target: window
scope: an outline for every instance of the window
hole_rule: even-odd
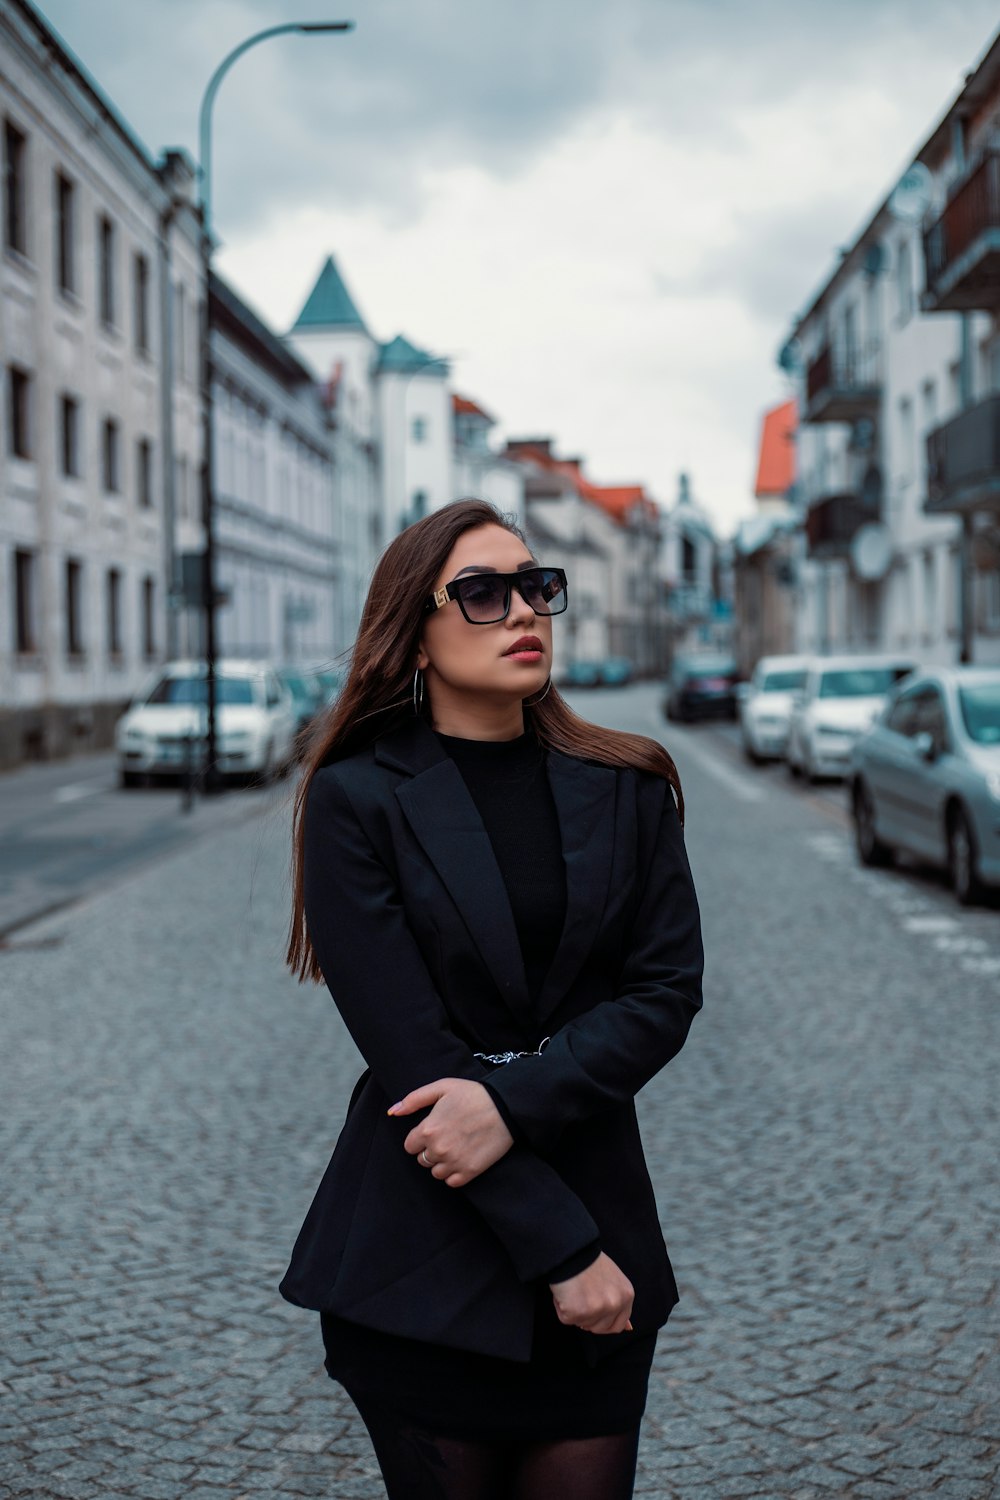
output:
[[[886,728],[898,734],[909,737],[916,733],[916,715],[917,695],[912,691],[899,697],[889,711],[886,720]]]
[[[915,695],[916,712],[914,733],[929,733],[933,740],[936,754],[941,755],[950,748],[950,739],[947,714],[944,703],[938,690],[934,688],[925,688]]]
[[[30,551],[19,549],[14,551],[14,586],[16,651],[25,654],[34,652],[37,648],[35,621],[35,555]]]
[[[908,484],[912,479],[914,472],[915,436],[913,401],[908,397],[901,397],[898,404],[899,422],[899,461],[898,470],[901,481]]]
[[[59,425],[60,429],[60,452],[61,472],[64,477],[80,477],[81,470],[80,455],[80,403],[72,396],[65,394],[60,397]]]
[[[175,461],[174,500],[176,516],[187,517],[189,511],[188,502],[188,465],[186,457],[178,457]]]
[[[174,366],[175,376],[181,380],[187,380],[187,371],[185,325],[186,312],[185,305],[185,290],[183,284],[178,282],[174,290]]]
[[[924,642],[929,644],[934,640],[937,624],[937,586],[935,553],[929,548],[923,555],[923,606]]]
[[[154,656],[156,651],[155,638],[155,580],[150,575],[143,578],[141,587],[142,595],[141,603],[142,613],[143,651],[147,658]]]
[[[27,255],[26,169],[27,137],[9,119],[4,122],[4,247],[23,255]]]
[[[106,493],[118,493],[120,489],[120,436],[118,423],[110,418],[104,421],[102,432],[102,472],[103,488]]]
[[[98,221],[98,289],[100,322],[108,329],[115,325],[115,234],[113,222],[103,214]]]
[[[138,441],[137,448],[137,479],[138,501],[140,507],[148,509],[153,506],[152,479],[152,445],[149,439],[143,438]]]
[[[22,459],[31,459],[30,400],[31,377],[27,371],[17,366],[11,365],[8,370],[8,447],[11,454]]]
[[[75,559],[67,559],[65,575],[65,613],[66,647],[67,654],[72,657],[82,655],[84,650],[82,610],[83,571],[81,563]]]
[[[107,648],[110,656],[117,657],[122,653],[121,606],[121,586],[122,576],[119,568],[108,569],[106,582],[107,624]]]
[[[134,341],[136,350],[143,353],[148,353],[150,348],[149,337],[149,261],[143,254],[135,254],[134,261]]]
[[[427,493],[423,489],[419,489],[413,492],[411,508],[411,521],[416,521],[424,517],[427,513]]]
[[[426,418],[422,416],[413,417],[411,428],[412,441],[415,443],[424,443],[427,439],[428,427],[428,423]]]
[[[56,285],[61,292],[72,294],[76,288],[75,265],[75,191],[73,182],[62,172],[55,172],[55,198],[56,220],[55,239],[56,261]]]
[[[908,322],[914,311],[914,299],[911,249],[909,240],[903,240],[897,249],[896,272],[897,313],[900,325]]]

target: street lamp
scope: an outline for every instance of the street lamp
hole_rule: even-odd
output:
[[[199,116],[199,190],[198,203],[201,225],[201,253],[205,291],[205,301],[200,330],[200,359],[203,424],[202,509],[205,538],[202,575],[202,600],[205,624],[206,693],[207,716],[204,788],[209,791],[221,790],[221,780],[217,768],[216,699],[216,612],[214,519],[213,426],[210,277],[213,245],[211,212],[212,203],[211,142],[212,109],[222,79],[240,56],[259,43],[284,33],[344,33],[353,30],[353,21],[286,23],[265,29],[250,36],[226,55],[212,75],[202,98]]]

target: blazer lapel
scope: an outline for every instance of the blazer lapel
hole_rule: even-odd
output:
[[[567,909],[562,935],[536,1004],[537,1017],[543,1021],[560,1003],[582,967],[597,934],[607,898],[613,854],[617,778],[612,768],[592,765],[556,751],[548,751],[548,772],[560,826],[567,883]]]
[[[504,1001],[530,1033],[535,1029],[534,1013],[529,997],[523,959],[507,892],[487,833],[477,809],[455,764],[441,751],[442,758],[396,788],[396,796],[409,825],[449,892]]]

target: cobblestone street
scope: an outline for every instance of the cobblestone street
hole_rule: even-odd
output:
[[[834,800],[795,789],[779,771],[742,768],[712,732],[666,726],[651,688],[577,699],[582,713],[662,737],[677,757],[688,803],[688,844],[703,909],[708,962],[704,1006],[685,1050],[640,1098],[644,1133],[682,1300],[660,1340],[642,1444],[637,1494],[681,1500],[924,1500],[992,1500],[1000,1494],[1000,1362],[997,1042],[1000,1029],[1000,912],[958,908],[932,877],[857,869],[846,823]],[[298,1224],[329,1156],[359,1063],[325,990],[297,986],[281,968],[287,909],[287,786],[273,804],[15,937],[0,955],[4,1277],[0,1494],[96,1500],[217,1500],[282,1495],[377,1500],[383,1493],[364,1430],[323,1368],[318,1316],[285,1305],[276,1292]]]

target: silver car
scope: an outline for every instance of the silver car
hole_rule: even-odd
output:
[[[888,863],[897,848],[947,869],[956,897],[963,905],[973,902],[984,885],[1000,885],[1000,668],[955,667],[916,673],[899,685],[873,729],[855,744],[849,783],[859,857],[868,866]]]

